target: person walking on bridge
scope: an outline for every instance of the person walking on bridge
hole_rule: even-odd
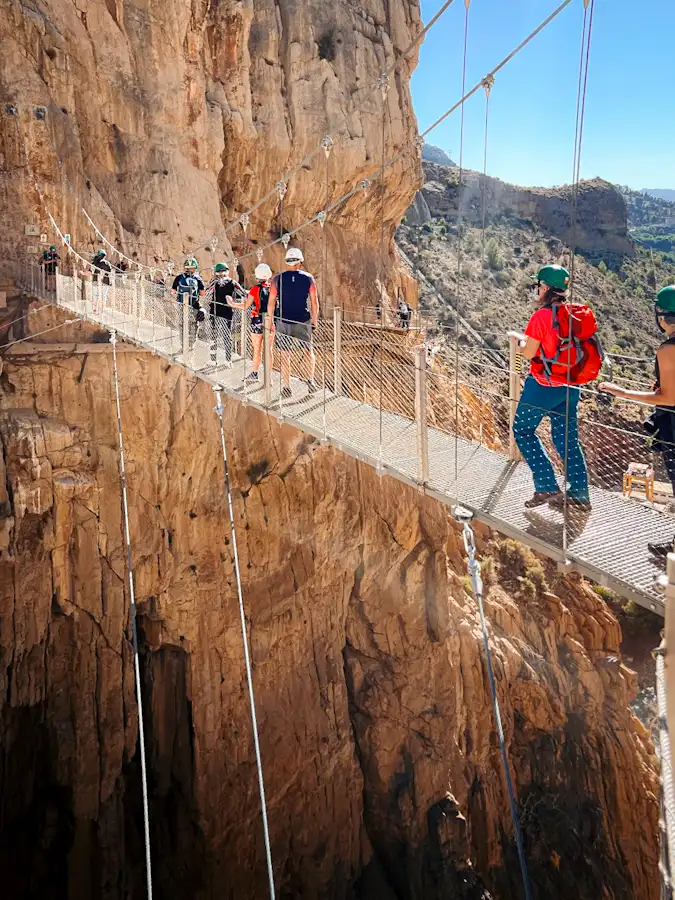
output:
[[[244,306],[244,310],[251,308],[251,336],[253,352],[252,370],[246,378],[246,383],[257,383],[259,379],[259,371],[262,360],[265,318],[267,314],[271,287],[272,271],[269,265],[261,263],[255,267],[256,284],[250,290]]]
[[[675,284],[663,288],[658,292],[655,303],[655,314],[657,326],[665,338],[657,350],[655,364],[655,380],[652,390],[646,392],[632,391],[611,382],[604,382],[599,386],[599,390],[624,400],[652,405],[656,408],[644,423],[645,429],[654,440],[653,449],[661,453],[664,464],[675,495]],[[648,544],[649,551],[665,563],[668,553],[672,552],[675,540],[662,544]]]
[[[297,248],[289,248],[285,255],[286,270],[273,278],[271,285],[267,311],[275,318],[276,339],[281,355],[281,397],[286,398],[292,397],[291,382],[291,352],[302,349],[308,358],[309,374],[307,384],[310,394],[318,390],[314,380],[316,360],[313,348],[313,330],[318,322],[318,297],[315,279],[311,274],[301,269],[304,258],[302,251]]]
[[[58,264],[60,257],[54,245],[50,245],[48,249],[44,251],[40,263],[43,268],[45,279],[45,286],[47,291],[55,291],[55,278]]]
[[[192,350],[197,338],[198,325],[205,320],[205,312],[200,303],[200,299],[205,296],[205,287],[204,282],[198,272],[198,264],[196,258],[187,258],[184,263],[184,270],[175,277],[172,286],[172,293],[181,307],[184,303],[188,304],[196,311],[196,315],[190,315],[188,322],[188,349]],[[183,326],[182,309],[177,325],[180,332]]]
[[[216,263],[214,271],[214,277],[207,289],[207,296],[210,301],[210,321],[212,328],[212,334],[210,360],[212,366],[217,366],[217,351],[219,345],[223,346],[225,353],[225,366],[230,368],[232,359],[232,324],[235,308],[243,311],[244,303],[236,302],[246,297],[246,293],[239,283],[230,277],[228,264],[224,262]]]
[[[516,443],[533,476],[535,493],[525,504],[528,509],[547,504],[560,508],[565,507],[565,496],[558,485],[551,461],[536,431],[545,417],[550,419],[552,441],[561,459],[566,460],[568,485],[567,505],[583,509],[590,509],[588,474],[585,459],[578,435],[578,409],[580,390],[577,385],[568,380],[567,363],[560,366],[561,340],[557,318],[560,311],[564,311],[570,276],[566,269],[557,265],[547,265],[534,277],[539,308],[531,317],[522,338],[521,354],[531,362],[531,370],[525,381],[513,424],[513,432]],[[556,364],[563,369],[556,374],[553,370]]]

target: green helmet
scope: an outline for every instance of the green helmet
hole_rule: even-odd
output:
[[[184,264],[184,268],[193,268],[197,269],[198,267],[198,263],[196,259],[194,258],[189,258],[185,260]]]
[[[535,280],[543,283],[557,291],[564,292],[569,287],[570,277],[569,271],[563,267],[558,265],[547,265],[540,269],[536,276],[534,276]]]
[[[215,268],[214,270],[216,273],[229,271],[229,265],[226,263],[222,262],[215,264]]]
[[[655,302],[657,310],[664,313],[675,313],[675,284],[673,284],[662,288],[658,293]]]

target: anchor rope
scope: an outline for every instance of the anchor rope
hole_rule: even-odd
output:
[[[129,519],[129,512],[120,398],[119,385],[119,378],[116,347],[117,339],[115,329],[110,330],[110,343],[112,347],[113,367],[113,377],[115,394],[121,486],[129,596],[131,618],[135,684],[138,710],[139,743],[141,768],[145,850],[147,900],[152,900],[153,891],[152,884],[152,871],[147,769],[145,741],[145,729],[143,712],[135,592]]]
[[[228,509],[240,617],[251,718],[259,789],[261,804],[261,810],[270,899],[275,900],[275,884],[268,821],[268,817],[257,716],[245,610],[238,552],[228,459],[223,417],[224,409],[221,396],[221,390],[215,386],[216,406],[214,410],[218,416],[223,460],[225,490]]]
[[[467,522],[467,511],[455,508],[458,513],[455,517],[463,523],[463,536],[467,557],[467,566],[479,612],[489,685],[492,701],[508,797],[524,891],[525,900],[532,900],[532,893],[518,811],[515,791],[513,786],[497,692],[496,681],[492,661],[492,657],[483,600],[483,584],[480,572],[480,563],[475,559],[476,549],[475,538],[470,523],[470,514]]]

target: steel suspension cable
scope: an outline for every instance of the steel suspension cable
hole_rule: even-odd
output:
[[[485,267],[487,192],[487,170],[488,132],[491,90],[494,84],[494,76],[485,80],[484,85],[486,98],[485,107],[484,130],[483,165],[481,201],[481,274],[480,297],[480,309],[478,318],[482,329],[485,329],[486,320],[485,297]],[[481,424],[479,435],[479,441],[482,446],[483,440],[483,429]],[[481,401],[482,399],[483,380],[481,377]]]
[[[571,346],[573,335],[573,304],[576,284],[575,271],[576,236],[578,222],[578,199],[587,89],[595,0],[584,0],[584,10],[578,81],[573,171],[572,218],[570,232],[570,282],[567,303],[569,335],[568,339]],[[563,467],[563,524],[562,549],[566,557],[569,543],[569,521],[570,509],[568,485],[569,463],[569,444],[571,385],[571,352],[568,353],[565,417],[565,431]]]
[[[461,102],[460,125],[460,139],[457,196],[457,265],[455,307],[455,445],[454,461],[455,483],[458,478],[459,434],[459,414],[460,410],[459,397],[460,320],[459,309],[460,305],[461,277],[462,232],[463,220],[462,212],[463,158],[465,123],[465,111],[464,98]],[[462,95],[463,99],[466,92],[466,83],[470,0],[464,0],[465,8],[462,72]]]
[[[666,665],[667,644],[664,639],[654,653],[656,677],[655,681],[657,705],[657,717],[659,740],[660,779],[662,791],[661,801],[660,842],[661,858],[662,896],[668,900],[672,897],[672,871],[671,854],[675,846],[675,795],[672,756],[667,714]]]
[[[326,326],[328,299],[328,259],[326,214],[324,212],[320,221],[322,233],[322,275],[321,286],[325,311],[322,344],[323,370],[323,440],[327,442],[327,384],[326,371],[328,343],[327,336],[328,330]],[[332,139],[328,136],[324,138],[325,160],[325,204],[327,209],[330,201],[329,163],[331,151],[333,144]],[[335,330],[333,330],[333,344],[335,348],[336,337]],[[333,321],[335,324],[335,315],[333,311]],[[337,393],[337,388],[335,384],[334,389]]]
[[[382,106],[381,121],[381,159],[380,188],[381,194],[380,217],[379,275],[381,300],[384,308],[385,288],[385,272],[384,245],[385,225],[384,227],[386,190],[384,178],[385,164],[385,137],[386,115],[386,103],[389,86],[389,80],[388,75],[383,75],[381,79]],[[380,323],[379,395],[379,434],[378,471],[382,471],[383,465],[383,375],[384,340],[383,319]]]
[[[517,805],[515,790],[512,781],[499,704],[483,600],[483,584],[480,572],[480,563],[475,559],[476,549],[475,540],[471,524],[473,513],[460,507],[453,507],[453,516],[463,525],[463,536],[467,557],[467,566],[479,612],[489,684],[498,736],[511,816],[512,820],[524,892],[525,900],[532,900],[532,893]]]
[[[268,823],[268,818],[258,726],[246,619],[235,525],[223,415],[224,411],[221,395],[221,389],[214,387],[216,406],[213,410],[218,414],[223,461],[225,490],[229,519],[242,635],[252,728],[261,806],[261,810],[270,900],[275,900],[275,884]]]
[[[112,347],[113,367],[113,377],[115,393],[120,471],[125,545],[132,632],[132,641],[135,683],[139,722],[139,745],[141,769],[145,848],[146,884],[148,900],[152,900],[152,874],[147,770],[145,742],[145,732],[142,700],[135,592],[132,558],[127,487],[121,412],[116,344],[117,340],[115,330],[110,330],[110,343]]]

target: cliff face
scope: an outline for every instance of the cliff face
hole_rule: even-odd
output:
[[[519,896],[517,869],[474,602],[467,593],[459,537],[442,506],[238,402],[227,402],[226,422],[278,891],[287,898],[509,898]],[[70,353],[63,347],[7,357],[2,375],[3,523],[0,629],[1,864],[8,897],[117,898],[143,895],[140,783],[109,347],[95,344]],[[128,350],[119,357],[151,776],[151,811],[157,892],[164,897],[260,898],[266,894],[259,807],[216,417],[209,388],[153,356]],[[539,896],[652,900],[658,897],[655,759],[645,731],[627,709],[634,679],[618,660],[619,628],[599,597],[577,582],[562,580],[521,549],[481,534],[502,712],[526,837],[528,861]],[[85,326],[76,327],[80,341],[92,340]]]
[[[365,203],[360,196],[331,218],[327,227],[328,257],[324,294],[338,284],[360,294],[391,256],[391,236],[419,181],[419,155],[414,142],[416,125],[407,81],[416,59],[413,53],[392,77],[384,109],[377,79],[411,43],[420,27],[418,0],[382,4],[379,0],[295,3],[288,0],[222,0],[188,3],[123,0],[2,0],[0,79],[0,185],[5,216],[0,226],[1,258],[11,260],[36,251],[36,239],[24,238],[24,224],[34,224],[55,239],[33,186],[38,181],[62,230],[71,234],[74,247],[90,252],[99,242],[79,210],[83,204],[101,230],[127,253],[150,265],[195,250],[204,268],[230,250],[230,240],[222,235],[215,255],[201,245],[269,192],[285,171],[299,164],[328,132],[337,138],[328,165],[322,152],[290,179],[283,216],[276,195],[255,212],[247,236],[260,244],[307,220],[380,166],[382,159],[381,117],[384,113],[386,159],[406,145],[410,149],[386,174],[386,204],[378,187]],[[318,226],[303,233],[300,240],[312,269],[322,275],[323,233]],[[229,235],[239,256],[256,248],[239,227]],[[271,251],[267,260],[276,266],[279,256]],[[380,228],[383,220],[384,251],[380,250]]]
[[[631,255],[635,250],[628,234],[627,211],[625,201],[613,185],[600,179],[581,182],[577,197],[576,222],[574,230],[574,242],[579,251],[589,253]],[[530,188],[511,185],[488,176],[485,186],[485,208],[488,219],[500,215],[509,215],[530,220],[569,246],[572,233],[572,223],[575,216],[573,190],[570,185],[552,188]],[[463,173],[461,192],[459,188],[459,169],[424,162],[425,179],[421,194],[432,216],[456,218],[459,210],[464,220],[475,225],[481,225],[483,206],[483,176],[469,170]],[[419,204],[414,206],[411,224],[418,224],[419,220]]]

